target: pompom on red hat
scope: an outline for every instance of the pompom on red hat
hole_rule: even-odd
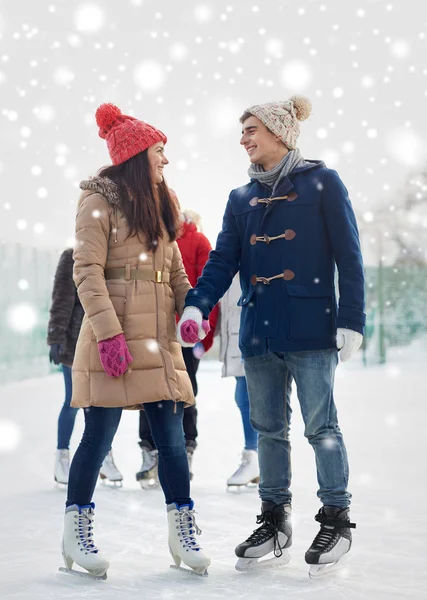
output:
[[[158,142],[162,141],[167,143],[167,137],[159,130],[145,122],[135,119],[134,117],[122,114],[118,107],[109,103],[104,103],[96,110],[96,121],[99,128],[99,135],[102,139],[106,139],[109,153],[113,164],[117,165],[124,162]]]

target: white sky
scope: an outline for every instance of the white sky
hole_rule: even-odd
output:
[[[289,2],[272,0],[260,2],[156,2],[152,0],[125,0],[119,3],[103,1],[84,2],[7,0],[0,3],[0,175],[3,187],[0,202],[0,240],[15,241],[34,246],[62,249],[73,235],[78,182],[109,162],[105,142],[98,137],[93,113],[101,102],[114,102],[124,111],[152,123],[168,134],[167,154],[171,162],[166,171],[167,182],[176,190],[183,207],[192,207],[202,214],[204,231],[214,244],[229,191],[247,182],[247,159],[239,144],[240,131],[239,116],[247,106],[303,93],[313,100],[313,114],[302,126],[300,148],[306,159],[324,158],[328,166],[336,168],[350,191],[354,206],[362,212],[372,210],[378,203],[393,202],[401,192],[409,172],[425,164],[427,131],[425,112],[427,96],[427,3],[420,1],[367,0],[352,4],[338,0]]]

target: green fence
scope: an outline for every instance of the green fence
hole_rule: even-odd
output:
[[[51,370],[48,359],[48,348],[46,344],[46,335],[54,273],[60,253],[10,244],[2,244],[0,248],[0,383],[48,374]]]
[[[380,267],[367,267],[365,271],[366,277],[366,302],[367,324],[364,341],[365,353],[365,363],[385,363],[387,358],[387,349],[394,346],[408,346],[411,341],[427,332],[427,267],[421,266]]]
[[[56,369],[49,364],[46,336],[54,273],[60,253],[3,243],[0,247],[0,383],[45,375]],[[417,337],[427,332],[427,267],[407,266],[403,267],[366,267],[367,323],[364,341],[363,359],[366,365],[385,362],[387,358],[387,349],[393,346],[406,346]]]

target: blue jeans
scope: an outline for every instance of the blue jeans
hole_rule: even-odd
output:
[[[240,411],[243,425],[245,442],[245,450],[257,450],[258,442],[258,434],[253,428],[250,421],[250,412],[249,399],[246,379],[243,375],[236,378],[235,401]]]
[[[72,374],[71,367],[62,364],[62,366],[65,388],[65,399],[58,420],[57,443],[57,449],[68,449],[69,447],[70,441],[74,426],[76,416],[78,409],[70,406],[72,395]]]
[[[349,506],[351,495],[347,490],[349,472],[346,451],[342,435],[338,425],[336,409],[333,396],[334,373],[339,359],[336,349],[323,350],[280,353],[272,353],[246,358],[244,361],[250,401],[252,425],[259,435],[260,497],[278,504],[291,502],[291,470],[289,430],[292,411],[290,401],[292,381],[295,380],[298,398],[305,426],[304,434],[313,448],[315,453],[319,489],[317,494],[323,504],[342,508]]]
[[[190,500],[190,486],[189,469],[183,429],[184,404],[171,401],[162,401],[157,403],[148,403],[144,406],[156,447],[158,451],[158,468],[159,478],[167,503],[189,504]],[[91,502],[101,465],[105,457],[111,448],[112,442],[120,422],[122,412],[122,408],[91,407],[84,409],[85,421],[85,428],[81,442],[75,453],[70,469],[68,485],[68,492],[66,506],[74,504],[87,505]]]

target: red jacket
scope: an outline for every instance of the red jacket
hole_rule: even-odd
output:
[[[201,275],[204,267],[209,257],[209,254],[212,248],[209,241],[204,234],[198,231],[194,223],[190,223],[184,222],[182,235],[177,241],[182,257],[184,266],[191,285],[195,287],[197,280]],[[205,352],[209,350],[213,343],[213,338],[219,312],[219,308],[217,304],[209,314],[209,319],[211,330],[202,342]]]

